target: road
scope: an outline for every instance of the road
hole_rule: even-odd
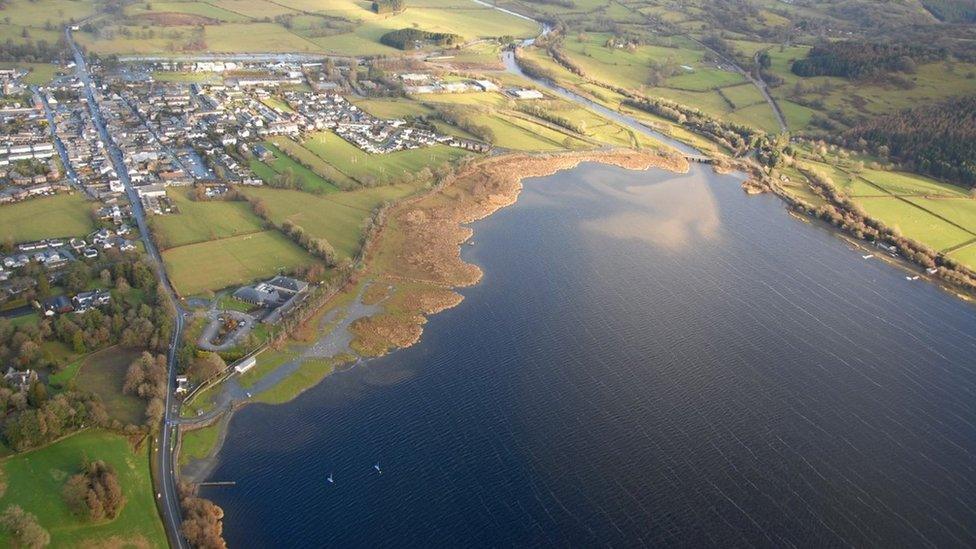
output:
[[[36,101],[43,106],[49,126],[49,131],[53,140],[69,180],[73,186],[89,195],[92,199],[96,198],[80,181],[70,163],[66,149],[63,143],[57,135],[53,110],[47,100],[46,96],[41,92],[37,86],[30,86]]]
[[[142,204],[128,174],[122,152],[115,142],[107,128],[99,107],[89,71],[83,54],[73,38],[69,27],[65,32],[66,38],[73,51],[78,76],[82,83],[92,119],[107,150],[117,175],[124,186],[147,254],[168,299],[176,312],[172,339],[168,354],[168,382],[164,420],[157,441],[155,456],[158,474],[155,479],[157,492],[160,496],[163,520],[171,545],[181,548],[189,547],[180,530],[181,514],[175,480],[173,444],[173,436],[177,428],[174,420],[179,418],[178,404],[173,397],[177,367],[177,353],[184,325],[185,313],[173,289],[158,251],[151,238]]]

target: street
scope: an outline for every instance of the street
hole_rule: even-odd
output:
[[[102,117],[84,56],[74,40],[70,28],[65,30],[66,38],[73,51],[78,76],[84,88],[92,119],[108,152],[117,175],[124,186],[146,250],[167,297],[176,311],[173,335],[168,354],[168,385],[166,393],[165,413],[158,438],[156,492],[162,495],[161,499],[163,520],[171,544],[181,548],[188,546],[180,530],[181,514],[175,480],[172,441],[172,430],[168,426],[173,416],[178,417],[178,405],[174,402],[173,393],[177,368],[177,353],[182,333],[185,313],[171,285],[158,251],[151,238],[140,199],[129,177],[122,153],[113,140]]]

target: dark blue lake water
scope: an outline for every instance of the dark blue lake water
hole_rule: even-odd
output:
[[[630,171],[589,164],[548,178],[529,180],[519,203],[475,224],[475,244],[463,254],[486,271],[482,284],[465,290],[462,305],[431,318],[419,345],[336,375],[285,406],[248,406],[234,417],[213,478],[237,480],[237,486],[204,492],[226,510],[225,534],[232,547],[579,546],[959,546],[976,544],[976,308],[876,260],[867,260],[828,231],[793,220],[775,197],[746,197],[734,179],[697,168],[687,175]]]

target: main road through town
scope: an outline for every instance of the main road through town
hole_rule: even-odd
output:
[[[158,251],[151,238],[141,202],[128,174],[121,149],[117,145],[108,130],[98,104],[91,77],[83,54],[73,39],[70,28],[65,30],[66,38],[73,51],[78,77],[83,85],[85,96],[88,102],[91,118],[108,153],[117,175],[124,186],[148,256],[166,295],[176,312],[172,339],[168,354],[168,382],[164,420],[157,442],[153,458],[156,462],[156,474],[154,478],[163,520],[171,545],[181,548],[189,547],[180,530],[180,509],[175,480],[173,453],[173,437],[177,428],[176,424],[179,414],[179,405],[172,396],[175,385],[177,353],[183,329],[185,313],[173,289]]]

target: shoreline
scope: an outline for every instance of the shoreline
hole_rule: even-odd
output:
[[[364,250],[364,269],[357,282],[337,293],[308,321],[318,323],[321,314],[339,302],[339,309],[363,302],[370,288],[385,288],[385,293],[376,304],[380,308],[376,313],[353,321],[348,327],[336,326],[309,342],[294,341],[308,350],[337,329],[347,331],[352,349],[358,356],[358,360],[337,367],[335,371],[343,371],[419,342],[428,317],[458,305],[464,300],[454,289],[478,284],[483,274],[480,268],[461,259],[462,246],[472,237],[473,231],[468,225],[516,202],[521,193],[523,179],[550,176],[586,162],[598,162],[637,171],[659,168],[676,173],[687,173],[690,164],[682,157],[652,152],[622,149],[614,150],[535,155],[519,153],[488,157],[467,165],[441,185],[424,194],[407,199],[391,207],[382,226]],[[178,468],[178,477],[194,483],[202,482],[214,469],[231,420],[238,410],[259,400],[236,401],[227,409],[205,422],[184,424],[180,428],[181,438],[185,433],[217,424],[220,431],[215,445],[205,457],[193,460]],[[352,303],[340,304],[350,294],[354,294]]]

